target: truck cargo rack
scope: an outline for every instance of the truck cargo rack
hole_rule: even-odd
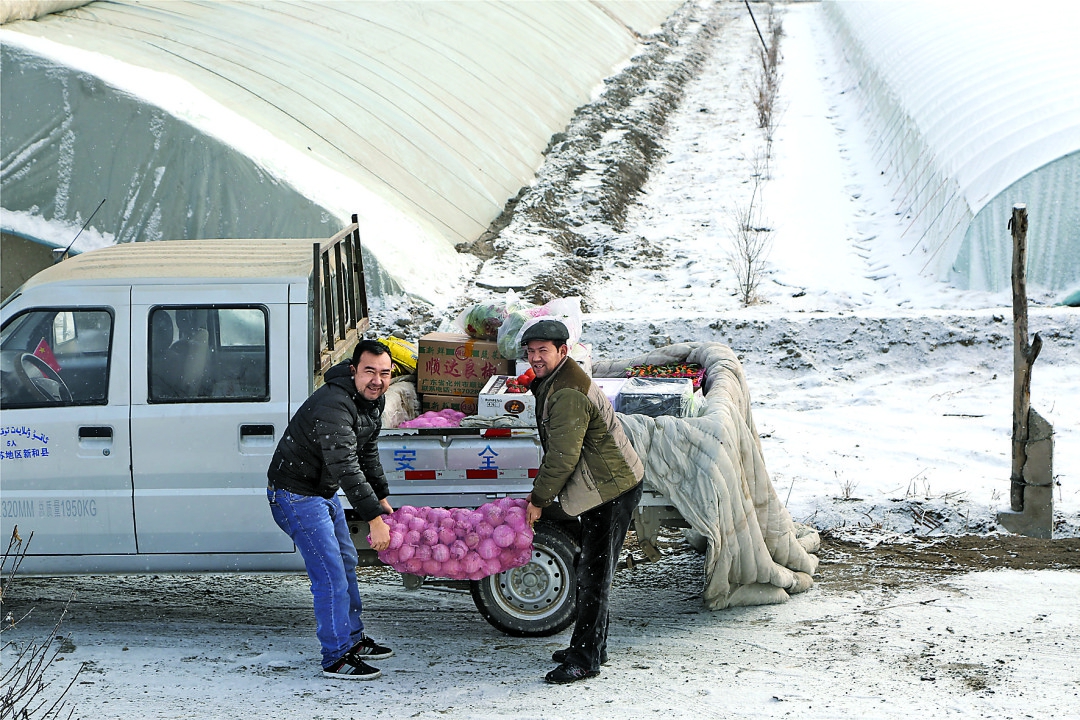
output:
[[[328,240],[313,243],[312,295],[313,329],[313,369],[319,385],[324,374],[330,367],[348,356],[370,324],[358,221],[358,216],[353,214],[352,223]]]

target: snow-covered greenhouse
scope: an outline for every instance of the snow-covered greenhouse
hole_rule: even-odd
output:
[[[105,198],[74,250],[127,241],[224,237],[327,237],[359,213],[372,293],[398,287],[436,301],[466,266],[454,246],[476,240],[539,167],[549,139],[638,48],[642,35],[661,25],[681,0],[468,0],[377,2],[362,0],[214,0],[0,0],[0,200],[5,294],[21,282],[15,269],[35,270],[48,262],[49,246],[66,245]],[[1005,226],[1013,203],[1026,202],[1029,214],[1029,283],[1055,293],[1080,286],[1080,44],[1075,41],[1078,11],[1067,2],[1022,5],[996,0],[834,0],[822,4],[831,33],[848,61],[849,81],[877,140],[876,160],[894,184],[897,208],[910,222],[905,237],[930,274],[963,288],[999,290],[1009,286],[1010,242]]]
[[[848,62],[851,83],[878,144],[874,157],[894,184],[899,209],[910,219],[907,233],[914,251],[923,253],[926,271],[963,288],[999,290],[1010,286],[1012,241],[1006,227],[1014,203],[1028,205],[1028,283],[1056,292],[1080,285],[1080,45],[1076,37],[1080,9],[1068,3],[1021,4],[979,0],[881,2],[838,0],[823,5],[835,38]]]
[[[454,245],[476,239],[539,167],[548,140],[637,49],[641,36],[659,27],[679,3],[675,0],[389,2],[290,0],[262,2],[175,0],[21,0],[0,2],[2,192],[6,293],[19,283],[6,277],[22,255],[68,242],[104,198],[108,198],[74,250],[116,242],[165,239],[330,236],[359,212],[371,291],[395,285],[427,299],[437,298],[462,262]]]

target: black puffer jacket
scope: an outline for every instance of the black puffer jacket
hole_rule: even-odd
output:
[[[273,487],[302,495],[332,497],[340,487],[363,520],[368,521],[385,512],[379,502],[389,494],[386,478],[378,456],[377,438],[381,429],[381,415],[385,401],[381,397],[375,402],[367,401],[355,388],[347,360],[327,370],[324,384],[303,404],[290,421],[268,468],[268,478]]]

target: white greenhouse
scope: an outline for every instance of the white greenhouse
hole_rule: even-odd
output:
[[[979,0],[880,2],[838,0],[824,5],[835,38],[848,63],[851,83],[876,140],[875,159],[894,185],[898,209],[909,221],[907,234],[914,252],[922,254],[925,269],[962,288],[1001,290],[1010,284],[1012,242],[1006,225],[1015,202],[1028,205],[1028,282],[1051,291],[1063,291],[1080,285],[1080,41],[1080,4],[1063,2],[1021,3]]]
[[[374,292],[398,286],[427,299],[439,298],[463,265],[454,245],[476,239],[539,167],[548,140],[639,47],[641,36],[658,28],[679,3],[673,0],[403,1],[399,2],[288,0],[262,2],[177,0],[113,0],[109,2],[0,1],[2,189],[6,260],[16,259],[20,239],[56,244],[41,228],[77,230],[104,198],[108,199],[75,250],[112,242],[219,237],[329,237],[358,212]]]

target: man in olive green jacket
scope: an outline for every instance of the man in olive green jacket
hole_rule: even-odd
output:
[[[609,595],[615,568],[635,508],[641,500],[643,465],[627,439],[608,399],[575,362],[568,358],[568,331],[558,320],[541,320],[526,329],[521,340],[536,378],[531,389],[536,398],[538,427],[544,454],[527,507],[527,519],[533,524],[557,496],[564,512],[581,517],[581,551],[574,565],[577,579],[577,617],[569,648],[553,653],[552,660],[561,664],[546,675],[548,683],[568,683],[599,675],[599,666],[606,661]]]

